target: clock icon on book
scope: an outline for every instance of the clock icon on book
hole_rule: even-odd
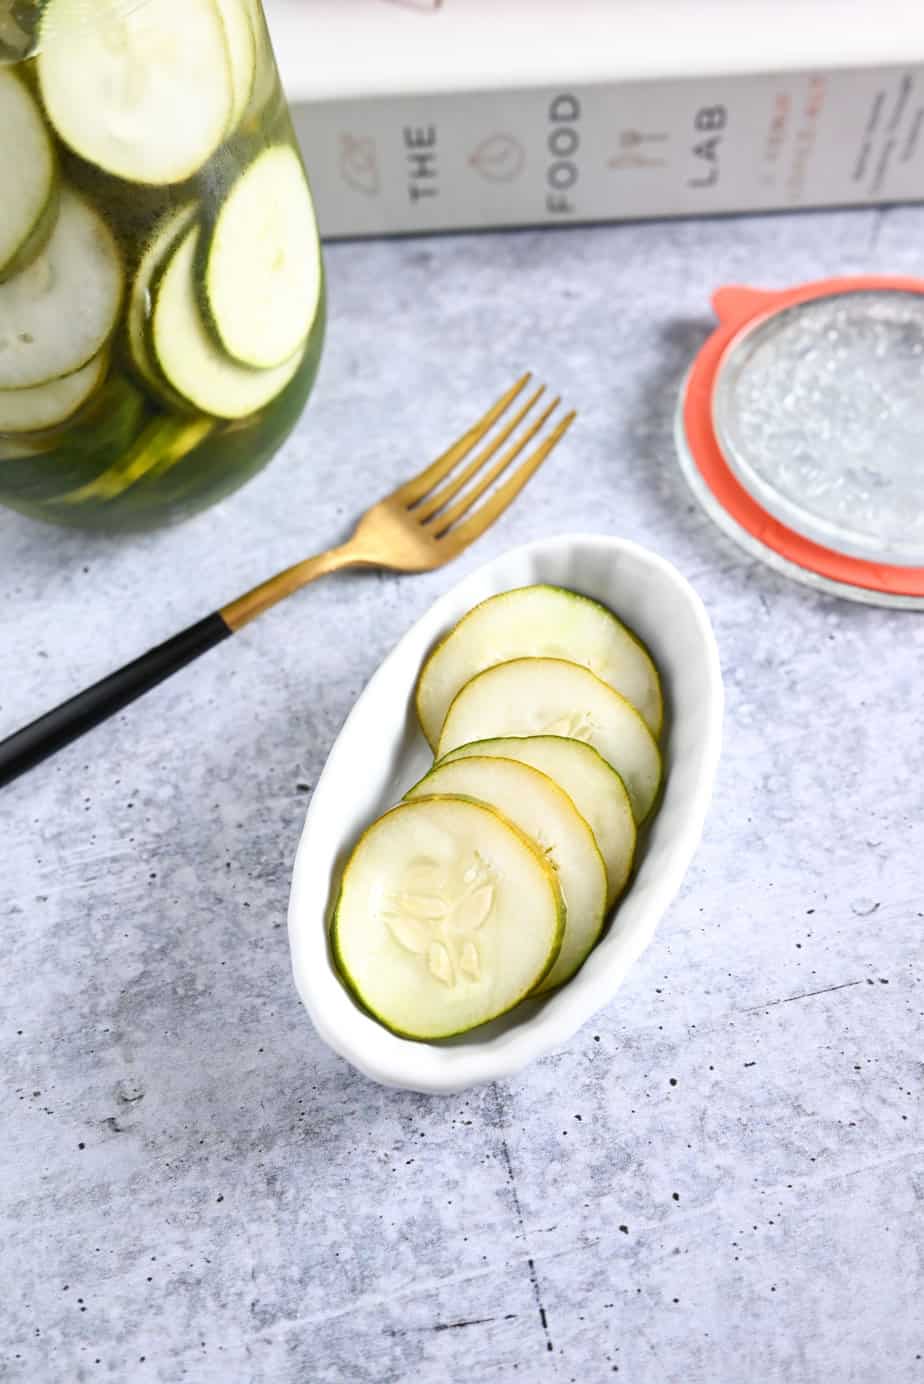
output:
[[[508,133],[495,133],[481,141],[469,156],[468,163],[488,182],[512,182],[519,176],[525,166],[526,156],[523,144],[514,136]]]

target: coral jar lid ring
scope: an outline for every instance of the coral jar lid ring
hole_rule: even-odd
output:
[[[694,492],[712,517],[746,549],[788,575],[854,599],[906,606],[924,605],[924,281],[910,278],[861,277],[818,281],[777,293],[730,285],[717,291],[712,301],[721,323],[694,360],[683,392],[678,419],[678,441],[682,465]]]

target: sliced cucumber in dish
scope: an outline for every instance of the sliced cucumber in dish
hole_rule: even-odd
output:
[[[623,779],[637,824],[645,819],[654,802],[661,778],[661,759],[654,737],[634,706],[583,666],[555,658],[522,658],[491,667],[473,677],[456,696],[448,712],[439,741],[437,758],[442,760],[450,751],[477,739],[501,736],[556,735],[583,741],[595,748]]]
[[[108,350],[103,350],[78,371],[31,387],[9,390],[0,390],[0,431],[15,433],[36,432],[56,426],[66,421],[89,399],[105,378],[108,365]]]
[[[364,832],[345,868],[331,928],[332,949],[340,974],[366,1008],[387,1027],[409,1038],[432,1039],[463,1033],[506,1012],[543,980],[560,952],[564,925],[562,896],[555,870],[516,827],[482,804],[450,798],[419,798],[394,807]]]
[[[440,761],[441,765],[463,758],[487,756],[507,758],[527,764],[552,778],[571,800],[592,831],[606,868],[608,884],[607,906],[611,906],[624,889],[631,871],[636,844],[636,826],[627,792],[620,776],[599,753],[583,741],[556,736],[500,737],[458,747]]]
[[[316,316],[321,293],[320,248],[312,201],[301,160],[292,146],[280,145],[266,149],[238,177],[218,211],[205,254],[204,280],[206,309],[217,336],[229,355],[242,364],[261,369],[277,367],[288,361],[306,339]]]
[[[656,736],[662,720],[662,697],[657,670],[644,647],[610,610],[594,600],[554,586],[536,585],[501,593],[482,602],[459,621],[427,659],[419,677],[416,694],[417,717],[432,748],[437,744],[447,710],[462,686],[485,667],[524,657],[552,657],[583,665],[623,695],[635,706]]]
[[[61,191],[59,212],[51,237],[39,256],[23,271],[0,285],[0,389],[28,388],[76,372],[99,353],[114,329],[121,301],[123,281],[122,263],[112,232],[88,202],[69,188]]]
[[[97,21],[88,14],[87,0],[48,0],[42,18],[39,36],[38,75],[42,99],[50,121],[65,144],[90,163],[112,175],[141,184],[168,185],[190,178],[217,149],[228,131],[235,103],[229,46],[221,15],[213,0],[146,0],[142,3],[110,5]]]
[[[155,363],[172,387],[199,410],[227,420],[247,416],[275,398],[294,376],[303,357],[304,347],[300,347],[289,360],[274,369],[254,370],[231,361],[213,341],[202,320],[196,292],[196,256],[200,227],[195,225],[181,237],[160,274],[156,275],[151,289],[152,303],[148,334]],[[240,269],[246,278],[246,262]]]
[[[57,176],[55,155],[36,103],[28,89],[12,72],[0,67],[0,169],[2,173],[2,191],[0,195],[0,280],[6,279],[26,266],[38,251],[53,226],[57,202]]]
[[[223,25],[227,44],[232,92],[232,107],[230,119],[229,134],[236,128],[250,101],[254,86],[257,60],[255,35],[249,12],[244,0],[216,0]]]
[[[605,914],[607,883],[605,867],[592,832],[564,791],[545,774],[523,763],[504,758],[474,757],[436,765],[405,797],[411,800],[417,796],[445,794],[472,798],[495,809],[516,826],[547,856],[557,872],[566,908],[565,931],[557,961],[537,989],[543,991],[563,983],[578,969],[600,934]]]

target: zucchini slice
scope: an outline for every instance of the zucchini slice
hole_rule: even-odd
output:
[[[112,175],[140,184],[167,185],[183,181],[197,172],[221,144],[231,123],[234,95],[228,44],[222,19],[214,0],[151,0],[106,6],[105,14],[94,18],[85,0],[47,0],[39,32],[38,75],[42,99],[50,121],[65,144],[90,163]]]
[[[503,757],[529,765],[552,778],[567,795],[591,828],[605,865],[608,879],[607,906],[611,906],[624,889],[631,871],[636,845],[636,827],[627,792],[620,776],[592,747],[582,741],[558,736],[534,736],[530,737],[507,737],[478,741],[451,751],[440,764],[474,756]]]
[[[432,1039],[463,1033],[508,1011],[540,983],[558,956],[564,928],[564,906],[555,870],[518,829],[490,808],[464,799],[422,797],[397,806],[365,830],[345,867],[332,924],[332,950],[341,975],[363,1005],[387,1027],[409,1038]]]
[[[109,228],[89,203],[71,189],[63,188],[56,225],[45,248],[25,270],[0,285],[0,389],[29,388],[77,371],[99,353],[114,329],[122,296],[123,271],[118,249]]]
[[[83,503],[89,500],[114,500],[139,481],[154,474],[161,474],[183,459],[198,446],[216,425],[213,419],[160,417],[149,423],[128,450],[95,478],[76,488],[53,498],[59,503],[71,505]]]
[[[510,590],[487,599],[463,617],[431,653],[420,674],[416,694],[417,717],[432,748],[437,743],[447,710],[460,688],[485,667],[523,657],[553,657],[583,665],[629,700],[638,710],[655,735],[661,731],[662,699],[658,675],[652,660],[640,641],[601,603],[573,592],[544,584]]]
[[[218,212],[207,248],[204,280],[206,309],[217,336],[229,355],[242,364],[265,370],[286,362],[307,338],[318,310],[322,278],[319,240],[311,196],[299,154],[287,144],[266,148],[237,178]]]
[[[106,376],[109,352],[104,350],[76,372],[32,387],[10,390],[0,390],[0,431],[15,433],[33,432],[53,427],[66,421],[87,401]]]
[[[244,0],[216,0],[224,29],[228,52],[232,92],[232,107],[228,133],[232,133],[237,127],[250,101],[255,81],[257,57],[255,32]]]
[[[166,212],[150,235],[131,283],[125,320],[125,335],[130,361],[141,381],[172,406],[187,410],[190,405],[171,389],[152,358],[148,341],[148,325],[151,306],[151,288],[154,280],[184,231],[191,225],[196,213],[195,205],[188,205]]]
[[[245,417],[270,402],[290,382],[302,361],[303,346],[284,364],[269,370],[254,370],[231,361],[213,341],[202,320],[196,293],[196,251],[200,228],[195,224],[183,235],[153,285],[149,337],[155,362],[171,386],[195,407],[214,416],[229,419]]]
[[[523,763],[504,758],[474,757],[438,764],[405,797],[412,800],[415,796],[447,794],[475,799],[496,810],[527,835],[547,857],[557,872],[566,908],[565,930],[558,959],[537,989],[543,991],[561,984],[572,976],[592,948],[602,929],[606,907],[607,881],[605,867],[592,832],[567,795],[547,775]]]
[[[655,739],[633,705],[583,666],[555,658],[521,658],[485,669],[462,688],[451,705],[440,738],[437,757],[442,760],[450,751],[477,739],[504,736],[556,735],[588,742],[616,770],[625,784],[637,824],[644,820],[653,805],[661,780],[661,759]]]
[[[0,196],[0,281],[21,270],[41,247],[43,234],[46,238],[53,224],[56,201],[57,173],[53,148],[32,95],[22,82],[8,70],[0,67],[0,169],[2,173],[2,192]]]

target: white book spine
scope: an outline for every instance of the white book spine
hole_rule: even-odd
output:
[[[924,199],[924,62],[877,66],[680,77],[459,91],[446,90],[292,101],[293,117],[315,194],[323,234],[332,237],[611,220],[839,205],[864,205]]]

